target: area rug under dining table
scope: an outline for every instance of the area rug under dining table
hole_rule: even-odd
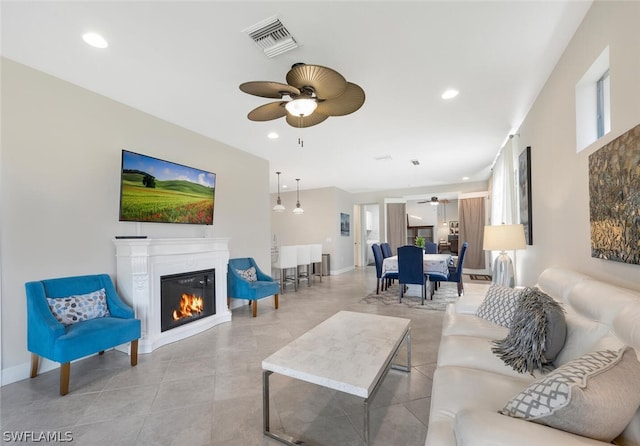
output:
[[[423,306],[421,303],[421,296],[404,294],[401,304],[399,301],[399,288],[397,282],[377,295],[374,290],[360,300],[361,303],[404,306],[421,310],[444,311],[448,304],[455,302],[459,299],[457,292],[457,284],[453,282],[449,283],[442,282],[432,299],[425,299]],[[485,293],[489,286],[489,282],[483,283],[465,283],[464,286],[466,291],[476,293]]]

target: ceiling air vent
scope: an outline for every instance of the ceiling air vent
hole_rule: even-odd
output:
[[[264,20],[242,31],[249,35],[255,43],[264,53],[267,57],[272,58],[287,51],[289,51],[298,47],[296,40],[277,17],[275,16]]]

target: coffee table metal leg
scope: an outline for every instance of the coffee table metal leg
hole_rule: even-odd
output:
[[[399,349],[403,342],[406,343],[407,353],[407,366],[403,365],[392,363],[391,368],[407,372],[411,372],[411,327],[409,327],[403,341],[398,348]],[[396,355],[397,357],[397,350]]]
[[[263,426],[265,435],[270,433],[270,408],[269,385],[269,376],[274,372],[268,371],[263,371]]]
[[[364,404],[364,441],[365,446],[369,446],[370,442],[370,434],[369,430],[370,424],[370,410],[369,399],[365,399]]]

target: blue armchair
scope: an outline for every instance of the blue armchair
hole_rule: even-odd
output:
[[[69,392],[70,361],[96,353],[102,354],[105,350],[131,342],[130,357],[131,366],[137,365],[138,341],[141,335],[141,321],[134,318],[134,311],[120,299],[110,278],[107,274],[50,279],[26,283],[27,319],[27,349],[32,353],[31,368],[31,378],[37,377],[39,356],[61,363],[60,378],[60,394],[65,395]],[[108,311],[101,315],[94,312],[96,301],[104,308],[105,301]],[[83,312],[75,311],[82,306]],[[93,293],[98,291],[99,299]]]
[[[254,259],[250,258],[240,258],[230,259],[228,264],[227,285],[228,305],[230,298],[247,299],[252,306],[252,311],[253,317],[257,317],[257,300],[273,295],[275,309],[278,309],[279,284],[273,280],[273,278],[261,271]],[[251,267],[255,268],[255,277],[249,273]]]

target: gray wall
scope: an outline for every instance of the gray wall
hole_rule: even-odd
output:
[[[26,349],[26,323],[24,282],[46,278],[106,272],[115,278],[115,251],[112,241],[115,235],[140,233],[152,237],[230,237],[230,256],[253,256],[266,271],[270,269],[269,170],[267,161],[186,130],[68,83],[2,58],[2,120],[0,180],[2,209],[1,220],[1,251],[2,357],[3,383],[28,376],[29,355]],[[213,227],[187,225],[118,223],[120,159],[123,148],[217,173],[216,201]]]
[[[283,213],[271,212],[271,233],[275,234],[280,245],[309,244],[322,243],[324,253],[330,254],[331,260],[331,270],[335,273],[347,271],[354,268],[354,250],[353,246],[354,228],[353,202],[352,195],[342,190],[335,188],[322,188],[318,189],[300,191],[300,203],[305,212],[301,215],[294,215],[292,211],[296,204],[296,192],[292,191],[280,194],[282,202],[286,209]],[[341,236],[340,231],[340,213],[346,213],[350,215],[351,230],[349,236]],[[276,204],[277,194],[271,194],[271,208]]]
[[[525,285],[533,284],[541,271],[549,265],[563,265],[607,281],[611,281],[633,289],[640,289],[640,265],[630,265],[591,258],[590,250],[588,156],[604,145],[640,123],[640,27],[640,2],[595,1],[538,97],[520,129],[520,147],[532,146],[533,245],[517,254],[518,281]],[[608,44],[610,49],[611,103],[612,131],[579,153],[576,153],[575,85]]]

